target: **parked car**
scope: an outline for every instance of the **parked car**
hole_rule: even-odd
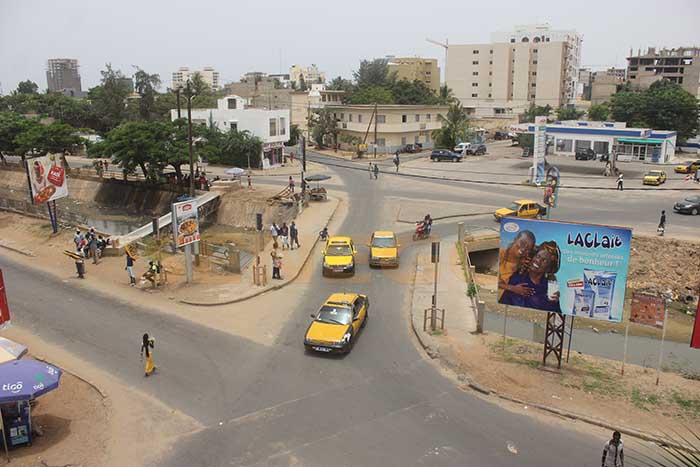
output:
[[[657,186],[665,182],[667,177],[665,172],[662,170],[651,170],[643,176],[643,185],[653,185]]]
[[[462,154],[453,152],[445,149],[438,149],[432,151],[430,156],[430,160],[434,162],[440,161],[444,161],[446,160],[454,162],[461,162],[463,157]]]
[[[469,148],[466,149],[466,154],[471,155],[482,155],[486,154],[487,150],[487,148],[485,144],[477,143],[475,144],[471,144]]]
[[[700,159],[695,161],[689,161],[676,166],[673,170],[677,173],[681,173],[686,174],[695,173],[700,167]]]
[[[403,146],[400,150],[400,152],[407,153],[417,153],[422,151],[422,144],[418,143],[414,143],[410,144],[407,144]]]
[[[471,145],[471,143],[467,142],[462,142],[453,148],[454,152],[461,154],[463,154],[466,149],[468,151]]]
[[[684,200],[675,203],[673,208],[675,212],[681,213],[685,213],[693,215],[697,215],[700,214],[700,196],[693,196],[684,199]]]
[[[500,131],[495,131],[494,134],[494,139],[497,140],[501,140],[510,139],[509,133],[508,132]]]
[[[596,159],[596,155],[594,151],[589,148],[585,148],[587,149],[577,149],[575,155],[575,160],[594,160]]]
[[[494,216],[497,221],[499,221],[504,217],[535,218],[540,219],[547,214],[547,208],[532,200],[524,199],[522,200],[517,200],[511,203],[508,207],[500,208],[494,212]]]

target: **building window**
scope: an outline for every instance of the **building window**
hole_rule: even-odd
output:
[[[405,115],[402,115],[402,123],[406,123],[407,121],[407,115],[403,114]]]
[[[489,64],[492,65],[493,63],[493,61],[489,61]]]
[[[490,81],[489,83],[489,87],[492,87],[492,83]]]
[[[431,121],[431,114],[426,114],[426,119],[427,121]]]
[[[472,99],[473,98],[477,98],[478,96],[478,94],[471,94]]]
[[[536,87],[536,83],[532,82],[534,83],[531,83],[531,87]]]
[[[533,53],[538,53],[538,49],[533,49]]]
[[[340,120],[343,121],[344,121],[345,117],[345,114],[344,113],[340,113]]]
[[[478,59],[477,61],[473,61],[472,64],[474,65],[478,65],[479,63]]]
[[[358,115],[357,119],[358,123],[362,123],[363,119],[363,115],[362,114],[358,114]]]
[[[420,122],[420,114],[415,114],[415,122]]]
[[[493,54],[493,50],[492,49],[488,52],[491,54]]]
[[[274,118],[270,118],[269,121],[269,132],[270,136],[276,136],[277,134],[277,120]]]
[[[238,130],[237,123],[238,122],[232,121],[229,122],[229,127],[230,131],[236,131]]]
[[[479,72],[478,74],[478,71],[476,71],[472,73],[474,77],[475,76],[478,76]]]
[[[591,148],[591,141],[589,140],[576,140],[575,145],[576,152],[577,151],[582,150],[586,150]]]
[[[407,139],[406,137],[401,137],[401,145],[406,145]]]
[[[608,154],[609,148],[609,143],[606,141],[594,141],[593,145],[593,149],[596,154]]]
[[[537,74],[537,72],[532,72],[532,76],[536,76]]]
[[[533,60],[532,62],[533,64],[537,64],[539,62],[537,60]]]
[[[478,85],[478,83],[472,83],[472,87],[477,87]]]
[[[515,38],[511,38],[510,41],[511,43],[515,43]]]
[[[280,135],[286,135],[286,120],[284,117],[280,117],[280,132],[279,130]]]
[[[352,114],[348,114],[348,121],[351,122],[353,121],[353,117]]]
[[[237,107],[236,99],[232,98],[227,100],[227,105],[228,109],[236,109]]]
[[[536,95],[535,94],[531,94],[530,97],[531,99],[535,99],[536,97]]]
[[[556,151],[559,152],[564,152],[568,153],[572,152],[572,147],[573,141],[570,139],[557,139],[556,142]]]
[[[473,54],[479,54],[479,50],[475,50],[477,49],[473,50]]]
[[[419,143],[419,137],[417,134],[414,138],[414,143],[417,144]]]
[[[377,146],[382,147],[384,147],[386,144],[385,138],[377,138],[376,142]]]
[[[384,115],[377,115],[376,118],[377,123],[380,124],[386,123],[386,116]]]
[[[493,95],[489,93],[488,96],[488,98],[491,98],[492,96]]]

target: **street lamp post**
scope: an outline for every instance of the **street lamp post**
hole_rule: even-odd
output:
[[[191,87],[191,82],[189,79],[187,82],[185,91],[187,99],[187,107],[188,129],[188,148],[190,172],[189,187],[189,196],[193,198],[195,194],[194,189],[194,163],[193,156],[192,133],[191,103],[193,95]]]

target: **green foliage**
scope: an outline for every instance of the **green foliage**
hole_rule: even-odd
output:
[[[442,128],[433,131],[432,136],[436,148],[446,148],[451,150],[453,147],[466,138],[469,126],[468,118],[461,104],[458,102],[450,105],[446,116],[441,115],[437,116],[442,123]]]
[[[91,88],[88,93],[88,99],[91,101],[97,120],[95,129],[101,132],[107,132],[116,127],[127,119],[127,109],[125,104],[129,91],[123,80],[126,77],[118,70],[113,70],[110,63],[106,63],[106,69],[101,71],[102,76],[101,85]]]
[[[352,82],[343,78],[339,76],[332,80],[327,84],[327,89],[332,90],[344,91],[347,93],[351,93],[355,88]]]
[[[548,105],[544,106],[535,106],[533,103],[521,116],[521,121],[524,123],[534,123],[535,117],[540,116],[549,116],[552,110],[551,106]]]
[[[570,120],[577,120],[582,117],[586,113],[583,111],[579,111],[573,107],[567,106],[562,106],[556,110],[557,119],[561,121]]]
[[[39,89],[37,84],[30,80],[26,80],[19,83],[15,93],[22,94],[34,94],[38,93],[38,89]]]
[[[213,91],[209,85],[203,78],[199,72],[195,72],[190,80],[190,84],[194,95],[202,96],[207,95],[212,95]]]
[[[40,124],[34,119],[28,119],[12,112],[0,112],[0,152],[11,154],[21,154],[19,144],[15,141],[19,135],[28,131],[32,127]]]
[[[48,153],[61,153],[72,150],[78,145],[82,143],[82,138],[79,137],[75,128],[65,124],[56,122],[48,125],[35,124],[30,126],[24,131],[15,137],[16,151],[19,154],[34,153],[32,154],[44,155]]]
[[[441,105],[450,105],[457,101],[452,89],[445,84],[441,86],[438,95],[438,103]]]
[[[390,88],[396,104],[405,105],[434,105],[439,103],[439,99],[432,89],[423,82],[418,80],[410,81],[403,79],[404,80],[394,81]]]
[[[240,131],[233,131],[223,134],[220,157],[218,160],[211,161],[241,167],[258,167],[262,164],[260,159],[262,151],[263,143],[261,139],[252,135],[248,130]]]
[[[157,180],[159,173],[166,164],[169,146],[168,141],[172,134],[172,125],[166,123],[152,122],[128,122],[119,126],[108,133],[105,140],[104,149],[107,153],[112,155],[113,160],[127,173],[134,173],[136,168],[140,167],[148,179]]]
[[[299,78],[299,82],[298,89],[301,91],[306,91],[309,89],[306,83],[303,75],[300,75]]]
[[[653,83],[647,90],[641,91],[622,90],[611,97],[611,113],[614,120],[627,122],[628,126],[643,127],[676,131],[681,139],[685,139],[695,136],[698,131],[698,121],[699,109],[696,97],[685,91],[680,85],[664,80]]]
[[[477,295],[479,287],[478,286],[475,282],[470,282],[468,286],[467,293],[467,295],[471,298],[475,297]]]
[[[395,104],[395,97],[391,90],[383,87],[375,86],[363,86],[365,87],[360,87],[353,93],[346,97],[345,102],[349,104]]]
[[[135,84],[134,89],[140,96],[138,109],[139,115],[142,120],[150,120],[157,117],[157,113],[155,103],[158,88],[160,87],[161,81],[158,74],[149,74],[136,66],[137,71],[134,75],[134,80]]]
[[[518,144],[521,148],[529,148],[532,155],[534,147],[534,134],[526,133],[521,133],[516,136]]]
[[[311,115],[309,123],[312,138],[319,148],[323,148],[331,144],[336,145],[339,131],[336,119],[328,108],[324,108],[314,111]]]
[[[395,73],[390,73],[389,71],[387,59],[375,59],[371,61],[367,60],[361,60],[359,69],[353,72],[353,76],[356,82],[357,88],[370,87],[377,87],[390,88],[396,80]]]
[[[298,143],[302,133],[298,125],[294,124],[290,124],[289,136],[289,140],[285,143],[285,146],[296,146]]]
[[[599,104],[595,104],[591,105],[588,111],[588,121],[607,121],[610,116],[610,107],[608,103],[603,103]]]

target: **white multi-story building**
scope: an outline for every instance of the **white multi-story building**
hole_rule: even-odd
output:
[[[312,84],[325,83],[325,73],[319,71],[316,65],[312,64],[311,66],[303,67],[296,65],[292,65],[289,70],[289,80],[299,88],[303,79],[306,86],[310,88]]]
[[[177,71],[172,73],[172,89],[182,88],[185,87],[187,81],[192,78],[195,74],[199,74],[204,82],[206,83],[214,90],[220,89],[220,77],[219,72],[210,67],[206,67],[201,70],[191,70],[187,67],[180,67]]]
[[[517,26],[512,32],[492,33],[492,42],[483,44],[448,45],[446,82],[468,111],[474,115],[487,117],[515,115],[522,112],[532,104],[544,106],[549,105],[554,108],[575,103],[580,60],[582,37],[575,31],[554,31],[546,24],[539,25]]]
[[[242,131],[246,130],[263,141],[263,156],[272,165],[282,161],[283,146],[289,139],[290,111],[285,109],[277,110],[251,109],[246,107],[246,100],[236,95],[230,95],[217,100],[217,109],[192,109],[192,120],[194,124],[213,125],[223,132],[233,130]],[[177,120],[177,109],[171,109],[171,120]]]

